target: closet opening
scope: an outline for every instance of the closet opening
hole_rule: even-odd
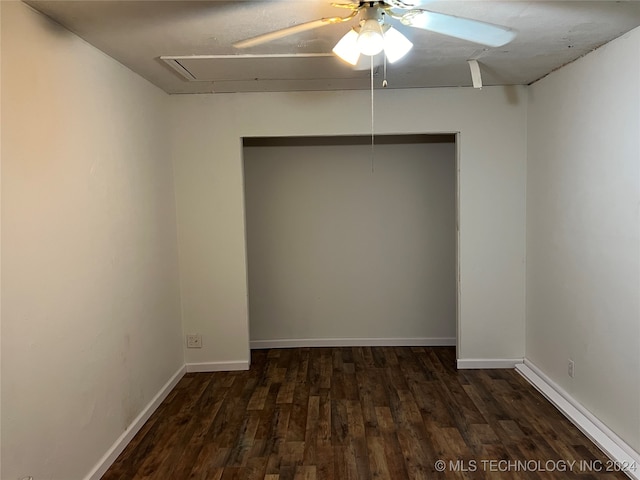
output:
[[[243,155],[250,345],[251,349],[322,346],[448,346],[457,344],[458,278],[458,175],[457,134],[376,135],[373,148],[370,135],[266,137],[243,137]]]

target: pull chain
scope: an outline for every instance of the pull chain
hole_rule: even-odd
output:
[[[373,56],[370,56],[370,70],[371,68],[370,76],[371,98],[371,172],[374,173],[374,65]]]
[[[382,84],[383,88],[386,88],[388,84],[387,81],[387,56],[385,51],[384,56],[384,65],[383,80]]]

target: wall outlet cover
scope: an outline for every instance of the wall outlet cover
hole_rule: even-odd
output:
[[[190,334],[186,336],[187,346],[187,348],[202,348],[202,339],[201,335],[197,334]]]

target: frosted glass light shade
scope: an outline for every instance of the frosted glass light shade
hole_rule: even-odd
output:
[[[377,19],[370,18],[366,20],[360,31],[357,40],[358,47],[363,55],[373,56],[381,52],[384,47],[384,40],[381,26]]]
[[[403,57],[409,52],[413,45],[404,35],[392,27],[390,27],[384,34],[384,49],[387,59],[391,64]]]
[[[357,44],[358,34],[355,30],[352,29],[345,34],[333,49],[333,52],[340,58],[350,64],[355,66],[357,63],[360,56],[360,51]]]

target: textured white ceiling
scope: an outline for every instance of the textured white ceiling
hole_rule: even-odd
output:
[[[344,24],[332,25],[243,50],[233,48],[234,42],[267,32],[323,17],[344,16],[346,11],[331,6],[330,2],[316,0],[226,1],[58,1],[38,1],[28,3],[153,83],[169,93],[206,93],[211,92],[366,89],[370,87],[368,70],[350,71],[351,67],[318,54],[328,54],[339,39],[357,20]],[[419,2],[418,7],[511,27],[519,33],[516,39],[506,46],[493,49],[434,33],[407,27],[394,20],[389,21],[415,44],[414,49],[398,63],[387,67],[388,88],[401,88],[472,85],[467,60],[475,57],[480,63],[484,85],[529,84],[586,53],[640,25],[640,1],[546,1],[436,0]],[[199,81],[188,80],[159,58],[163,56],[187,56],[206,55],[212,58],[188,60],[191,68],[200,72]],[[278,75],[264,65],[264,60],[245,58],[240,62],[222,57],[239,54],[289,54]],[[382,80],[382,68],[377,68],[373,77],[378,87]]]

